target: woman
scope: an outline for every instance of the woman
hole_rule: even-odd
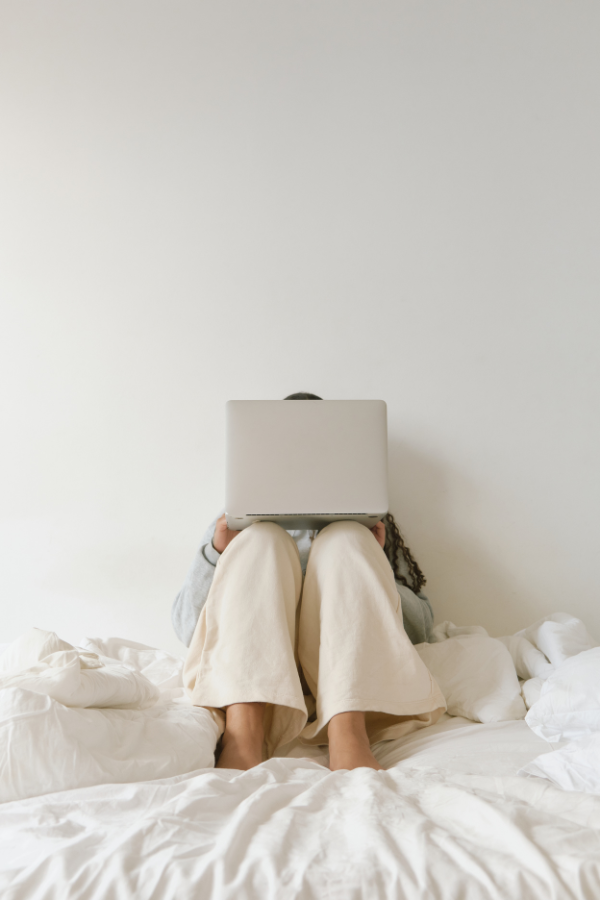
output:
[[[184,586],[173,604],[172,620],[176,633],[189,648],[183,678],[195,705],[210,708],[224,726],[217,766],[245,770],[257,765],[282,745],[299,736],[306,743],[329,744],[330,769],[380,768],[369,747],[376,741],[395,738],[435,722],[445,709],[444,697],[412,645],[428,639],[433,617],[429,601],[420,591],[426,580],[403,540],[390,513],[372,529],[352,521],[335,522],[316,532],[286,531],[275,523],[258,522],[240,532],[228,530],[224,514],[210,525]],[[285,399],[322,399],[303,392]]]

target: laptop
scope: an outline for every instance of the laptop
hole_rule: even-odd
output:
[[[372,528],[388,511],[387,460],[387,406],[382,400],[233,400],[226,403],[226,513],[228,528],[239,531],[258,521],[278,522],[285,530],[316,529],[335,521],[352,519]]]

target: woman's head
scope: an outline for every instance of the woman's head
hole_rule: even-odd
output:
[[[311,393],[305,392],[297,392],[286,397],[285,400],[322,400],[322,398],[318,396]]]

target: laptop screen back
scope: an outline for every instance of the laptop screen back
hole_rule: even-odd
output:
[[[388,511],[387,474],[387,405],[381,400],[284,400],[278,401],[230,401],[226,407],[226,510],[228,527],[239,530],[259,520],[276,521],[286,528],[319,528],[328,522],[344,519],[354,519],[372,527]]]

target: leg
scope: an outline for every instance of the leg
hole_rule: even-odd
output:
[[[369,742],[397,737],[437,720],[445,707],[444,698],[404,631],[399,597],[390,565],[382,549],[367,528],[355,522],[339,522],[325,527],[314,541],[306,573],[299,627],[299,657],[306,680],[317,701],[317,719],[303,730],[302,737],[312,743],[325,743],[329,732],[332,766],[349,767],[345,747],[349,746],[348,725],[359,729],[352,741],[354,759],[365,758],[358,749],[366,734]],[[342,718],[347,713],[360,713],[361,717]]]
[[[247,770],[263,761],[265,703],[238,703],[230,705],[226,708],[226,715],[225,728],[221,741],[222,748],[217,762],[216,767]]]
[[[295,631],[296,609],[302,588],[302,575],[297,548],[292,538],[279,525],[264,522],[253,525],[243,531],[225,550],[219,560],[210,593],[197,625],[188,653],[184,669],[184,683],[191,693],[194,705],[226,711],[221,764],[237,762],[236,768],[247,768],[263,758],[262,736],[258,760],[256,746],[263,727],[267,753],[298,735],[306,721],[307,714],[295,658]]]
[[[371,752],[365,719],[365,713],[352,711],[339,713],[333,716],[328,723],[328,732],[330,763],[330,767],[332,771],[362,767],[367,767],[379,770],[383,768],[377,761]]]

